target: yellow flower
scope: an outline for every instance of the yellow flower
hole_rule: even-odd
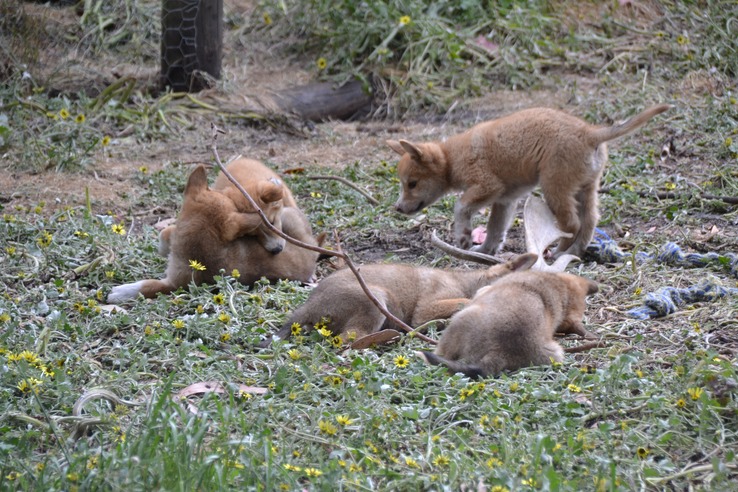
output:
[[[420,467],[417,461],[410,457],[405,457],[404,460],[406,465],[412,468],[420,468]]]
[[[338,335],[331,338],[331,343],[334,347],[339,348],[343,345],[343,341],[340,335]]]
[[[330,436],[334,435],[338,432],[338,428],[330,422],[321,420],[319,422],[319,428],[320,432]]]
[[[490,492],[509,492],[509,489],[506,487],[499,485],[494,485],[490,490]]]
[[[687,391],[689,395],[692,400],[697,400],[700,398],[704,391],[702,388],[696,387],[692,387],[687,389]]]
[[[288,356],[293,360],[298,360],[301,358],[301,354],[299,350],[297,349],[292,349],[288,351]]]
[[[472,388],[464,388],[460,390],[459,398],[462,402],[463,401],[467,398],[472,396],[475,392],[476,391]]]
[[[450,459],[447,456],[443,455],[439,455],[434,458],[433,463],[436,466],[446,466],[450,463]]]
[[[317,477],[322,476],[323,472],[315,468],[305,468],[304,470],[307,476],[310,477]]]
[[[52,234],[47,231],[43,231],[36,241],[39,247],[44,248],[48,247],[51,243],[53,238]]]
[[[43,384],[43,381],[32,377],[22,380],[17,384],[17,388],[24,393],[29,393],[31,392],[38,393],[40,389],[39,386]]]
[[[572,392],[574,393],[578,393],[581,392],[581,388],[580,387],[573,384],[568,384],[567,389]]]
[[[294,322],[291,326],[291,334],[294,336],[296,336],[300,334],[302,330],[301,326],[298,322]]]
[[[642,447],[638,447],[636,453],[637,457],[641,459],[645,459],[648,455],[650,453],[649,449]]]
[[[6,323],[11,320],[11,316],[6,313],[2,313],[1,315],[0,313],[0,323]]]
[[[224,343],[229,341],[231,339],[231,335],[227,332],[225,332],[220,335],[220,341]]]
[[[240,277],[240,273],[238,269],[233,269],[231,273],[231,277],[235,279],[239,279]]]
[[[101,140],[101,145],[104,147],[109,145],[111,141],[111,137],[107,135],[105,135]]]
[[[59,111],[59,116],[63,119],[67,119],[70,115],[69,111],[67,109],[63,109]]]
[[[271,25],[273,22],[273,21],[269,13],[268,12],[264,12],[263,15],[263,19],[265,24],[267,25]]]
[[[224,298],[223,294],[219,293],[213,296],[213,302],[218,305],[223,305],[225,301]]]
[[[400,368],[404,368],[408,366],[409,365],[409,361],[406,357],[402,355],[399,355],[395,357],[393,361],[396,367]]]
[[[150,336],[154,334],[154,330],[150,325],[146,325],[144,329],[144,333],[146,336]]]
[[[227,323],[230,322],[231,318],[227,313],[220,313],[218,316],[218,320],[223,323]]]
[[[682,398],[681,397],[678,401],[677,399],[676,406],[679,408],[684,408],[686,405],[686,401]]]
[[[111,226],[111,228],[114,233],[122,236],[126,234],[126,230],[123,224],[115,224]]]
[[[298,466],[296,466],[289,464],[284,464],[283,467],[285,470],[292,471],[302,471],[302,468]]]
[[[76,123],[80,124],[85,122],[86,118],[84,114],[81,113],[76,116],[75,121]]]
[[[509,388],[511,392],[516,392],[519,388],[519,384],[516,382],[512,382],[514,383],[510,384]]]
[[[344,426],[349,425],[353,422],[352,421],[347,415],[336,415],[336,420],[339,424]]]
[[[197,260],[191,260],[193,259],[189,260],[189,265],[191,269],[198,271],[205,271],[206,267],[201,263]]]
[[[185,327],[185,325],[184,321],[180,319],[177,319],[172,321],[172,326],[176,329],[181,329]]]
[[[322,335],[324,337],[328,337],[332,335],[332,333],[327,327],[323,326],[322,327],[318,329],[318,333]]]
[[[676,39],[677,43],[680,45],[684,45],[688,43],[689,41],[688,37],[687,37],[683,35],[679,35]]]
[[[327,66],[327,60],[324,58],[322,57],[317,60],[317,65],[319,70],[324,70]],[[313,195],[313,193],[310,194]]]
[[[411,17],[407,15],[400,17],[399,22],[400,26],[403,26],[409,24],[411,21]]]
[[[672,190],[676,189],[677,185],[676,184],[671,182],[668,182],[664,185],[667,190]]]
[[[498,458],[494,457],[490,457],[485,463],[488,468],[494,468],[503,465],[503,462]]]

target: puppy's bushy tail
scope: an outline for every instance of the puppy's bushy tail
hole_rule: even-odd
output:
[[[415,354],[427,363],[431,365],[440,365],[445,367],[452,373],[461,373],[473,379],[485,378],[488,374],[485,370],[478,366],[448,360],[432,352],[426,351],[420,351]]]
[[[655,116],[664,112],[673,107],[671,104],[660,104],[651,107],[645,110],[624,122],[608,127],[597,128],[590,133],[590,138],[595,147],[602,143],[612,140],[625,135],[633,131],[646,123]]]

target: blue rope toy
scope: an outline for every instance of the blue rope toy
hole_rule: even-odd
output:
[[[711,301],[727,295],[738,295],[738,288],[726,288],[707,281],[690,287],[681,289],[672,287],[664,287],[645,296],[644,306],[628,310],[627,314],[634,318],[643,320],[651,318],[662,317],[675,312],[679,306],[698,302]],[[671,241],[663,246],[661,253],[654,255],[639,251],[635,256],[635,261],[639,263],[654,260],[669,265],[691,267],[711,267],[721,269],[727,268],[733,277],[738,278],[738,255],[731,253],[722,255],[712,252],[704,254],[692,253],[684,254],[679,246]],[[623,252],[611,238],[602,230],[596,229],[595,237],[586,250],[586,256],[600,263],[614,263],[633,258],[633,254]]]

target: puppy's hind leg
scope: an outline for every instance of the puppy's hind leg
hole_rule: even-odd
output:
[[[561,244],[557,250],[556,254],[572,254],[579,257],[584,253],[594,234],[594,230],[599,219],[598,204],[598,187],[596,183],[592,183],[583,187],[577,194],[578,210],[580,221],[580,227],[577,235],[567,250],[561,250]]]

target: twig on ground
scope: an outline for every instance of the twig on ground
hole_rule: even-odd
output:
[[[359,187],[354,183],[347,179],[339,176],[325,175],[318,175],[314,176],[309,176],[306,178],[314,180],[335,180],[340,182],[353,189],[367,198],[368,201],[374,205],[378,205],[381,203],[367,192]]]
[[[266,226],[273,232],[283,238],[287,241],[301,248],[311,250],[329,256],[333,256],[341,258],[352,272],[356,278],[362,289],[375,306],[392,322],[406,332],[410,333],[414,331],[411,327],[395,316],[384,307],[369,289],[359,271],[350,258],[346,253],[334,251],[302,242],[286,234],[272,225],[262,210],[240,183],[234,178],[222,163],[219,156],[216,145],[217,135],[221,130],[215,125],[211,123],[213,138],[213,142],[211,148],[215,158],[216,163],[224,175],[242,194],[249,202],[259,215]],[[417,332],[413,335],[431,344],[437,344],[437,341]]]
[[[704,193],[692,193],[680,194],[673,192],[660,192],[636,191],[638,196],[647,198],[668,199],[686,198],[687,199],[697,198],[707,200],[715,200],[734,205],[738,203],[738,197],[730,196],[721,196]],[[600,189],[600,193],[611,193],[613,186]]]
[[[600,340],[595,342],[585,343],[572,347],[567,347],[563,349],[567,353],[578,353],[597,348],[605,347],[606,345],[605,341]]]

